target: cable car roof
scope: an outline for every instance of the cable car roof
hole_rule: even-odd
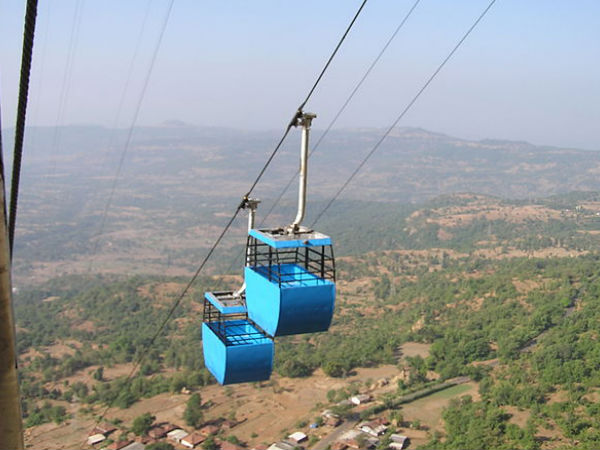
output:
[[[243,298],[239,296],[234,296],[232,292],[205,292],[205,297],[220,313],[225,314],[246,313],[246,308]]]
[[[306,232],[300,232],[292,234],[287,234],[281,229],[270,230],[266,229],[261,230],[255,229],[249,230],[249,235],[276,249],[285,248],[303,247],[324,246],[333,245],[330,237],[319,232],[312,231]]]

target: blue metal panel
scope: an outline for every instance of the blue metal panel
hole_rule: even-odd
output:
[[[246,303],[249,317],[268,334],[272,336],[277,336],[325,331],[329,328],[332,319],[335,301],[335,284],[329,280],[324,280],[308,272],[303,268],[293,264],[281,265],[280,271],[288,275],[280,286],[278,282],[269,280],[259,268],[249,267],[245,268],[246,292]]]
[[[278,283],[269,281],[265,276],[261,274],[251,267],[245,267],[246,296],[246,304],[248,312],[248,317],[262,328],[265,332],[271,336],[276,336],[280,312],[280,291]]]
[[[275,235],[264,230],[253,229],[248,234],[276,249],[285,248],[307,247],[316,246],[324,246],[333,245],[330,237],[317,232],[300,234],[298,235]]]
[[[330,281],[324,281],[318,285],[313,285],[309,287],[293,286],[282,288],[281,295],[281,310],[277,335],[284,335],[319,332],[328,330],[333,316],[335,297],[335,285]]]
[[[203,323],[202,328],[202,338],[203,348],[204,364],[217,380],[222,385],[225,379],[226,365],[226,350],[225,346],[216,334],[210,329],[206,323]]]
[[[235,337],[229,337],[225,339],[228,345],[213,330],[210,323],[203,323],[202,328],[203,349],[205,365],[221,385],[228,384],[268,380],[272,370],[274,351],[273,341],[265,337],[251,339],[246,343],[241,344],[237,341],[229,342]],[[258,331],[246,320],[238,320],[234,326],[229,325],[227,329],[243,328],[247,330],[249,334],[254,334]],[[234,335],[239,336],[239,329],[236,329]]]

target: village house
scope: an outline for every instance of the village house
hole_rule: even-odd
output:
[[[390,438],[392,442],[389,444],[389,448],[396,450],[401,450],[406,446],[408,445],[409,439],[407,436],[396,434],[391,434]]]
[[[188,436],[188,433],[182,429],[178,428],[167,433],[167,438],[177,443],[180,443],[182,439]]]
[[[88,445],[95,445],[103,441],[112,433],[118,429],[109,423],[105,422],[96,426],[88,433],[88,437],[87,441]]]
[[[335,417],[331,416],[330,417],[326,417],[324,421],[325,424],[332,427],[336,427],[340,425],[342,422],[342,421],[339,417]]]
[[[139,442],[132,442],[132,443],[122,448],[122,450],[145,450],[145,445]]]
[[[329,426],[335,427],[339,426],[342,422],[338,414],[333,413],[331,410],[327,409],[328,410],[323,411],[321,415],[324,419],[324,423]]]
[[[164,423],[155,426],[149,430],[148,434],[149,438],[158,439],[165,437],[167,433],[172,431],[178,428],[178,427],[170,423]]]
[[[87,442],[88,445],[95,445],[105,440],[106,438],[107,437],[102,434],[99,433],[95,434],[94,434],[88,437]]]
[[[288,436],[288,440],[289,439],[294,442],[299,443],[306,441],[309,437],[304,433],[300,431],[296,431]]]
[[[194,448],[198,445],[206,440],[206,437],[201,434],[197,432],[193,432],[181,440],[181,444],[189,448]]]
[[[132,443],[133,441],[126,439],[128,440],[118,440],[114,442],[107,447],[108,450],[120,450]]]
[[[354,430],[349,430],[341,435],[338,441],[343,443],[347,445],[348,447],[356,449],[372,448],[376,446],[379,442],[377,438],[370,436],[359,430],[353,429]]]
[[[358,428],[362,431],[372,436],[376,437],[384,434],[388,427],[377,420],[373,420],[373,421],[361,423]]]
[[[304,449],[304,447],[298,446],[297,443],[293,442],[284,441],[281,441],[274,443],[269,447],[268,446],[268,450],[291,450]]]
[[[351,397],[350,400],[354,405],[358,405],[366,403],[371,401],[372,397],[370,395],[366,394],[360,394]]]
[[[104,422],[104,423],[97,425],[92,431],[93,434],[99,433],[104,435],[107,436],[113,432],[117,430],[117,428],[111,424],[110,423]]]

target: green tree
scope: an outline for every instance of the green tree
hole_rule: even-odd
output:
[[[219,447],[215,441],[213,436],[211,435],[206,438],[206,439],[202,444],[202,448],[205,450],[217,450],[220,448]]]
[[[93,378],[98,381],[103,381],[104,377],[103,378],[104,372],[104,368],[102,365],[95,370],[93,374]]]
[[[144,413],[134,419],[132,427],[132,431],[138,436],[146,434],[150,429],[156,417],[148,413]]]
[[[194,393],[187,402],[187,406],[185,411],[183,417],[186,422],[186,424],[195,428],[199,427],[203,420],[202,403],[201,398],[199,393]]]

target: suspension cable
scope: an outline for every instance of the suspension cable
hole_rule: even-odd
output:
[[[348,178],[321,212],[317,216],[310,226],[313,227],[320,219],[336,200],[358,173],[364,166],[368,160],[375,152],[399,122],[411,108],[421,95],[428,87],[441,70],[452,57],[494,4],[497,0],[492,0],[462,37],[451,51],[428,79],[425,83],[392,124],[377,142],[374,146]]]
[[[302,113],[302,109],[310,98],[318,85],[336,53],[345,39],[361,11],[368,0],[364,0],[336,47],[305,99],[301,104],[288,125],[282,137],[269,157],[251,186],[238,205],[230,218],[191,279],[182,292],[174,301],[167,314],[148,344],[140,355],[126,379],[127,382],[131,380],[147,355],[149,350],[163,331],[168,322],[202,271],[227,232],[228,232],[240,211],[244,208],[249,197],[275,156],[296,120]],[[95,424],[100,423],[111,408],[118,395],[117,395],[107,406]],[[126,382],[123,386],[127,386]]]
[[[64,119],[67,109],[71,88],[71,82],[75,58],[77,53],[79,36],[85,4],[85,0],[76,0],[72,21],[69,39],[67,54],[59,98],[51,149],[50,153],[51,159],[48,172],[44,175],[46,179],[54,176],[57,164],[59,148],[63,133]]]
[[[120,157],[115,175],[114,175],[110,193],[106,203],[101,217],[100,224],[92,252],[92,257],[88,266],[88,273],[92,270],[99,246],[101,237],[104,231],[109,208],[111,206],[117,184],[128,149],[137,118],[145,93],[155,60],[163,38],[164,32],[168,22],[173,4],[172,0],[165,16],[159,36],[155,46],[151,64],[147,72],[145,82],[138,101],[133,119],[128,131],[127,139]],[[107,144],[109,152],[116,139],[116,130],[121,113],[124,105],[124,101],[131,81],[135,60],[137,59],[150,9],[150,1],[146,8],[141,28],[139,32],[135,46],[134,53],[129,65],[125,83],[121,94],[112,130]]]
[[[32,60],[37,10],[37,0],[28,0],[26,9],[24,31],[18,104],[16,122],[12,176],[11,183],[10,212],[8,229],[9,239],[9,248],[11,260],[13,255],[14,239],[15,230],[20,176],[24,138],[30,75]]]
[[[362,3],[334,49],[306,97],[297,109],[287,126],[282,137],[269,157],[265,165],[259,173],[249,190],[244,196],[244,200],[248,198],[262,177],[288,135],[291,129],[296,123],[301,114],[304,107],[311,97],[324,75],[333,59],[352,28],[368,0],[363,0]]]
[[[241,209],[241,205],[236,210],[223,229],[217,239],[184,289],[171,306],[167,314],[145,348],[137,359],[127,377],[124,386],[128,386],[129,382],[133,377],[145,359],[149,351],[155,343],[158,338],[184,298],[204,268],[206,264],[220,243],[223,238],[230,228]],[[110,401],[96,422],[96,426],[103,420],[107,413],[111,408],[123,389]]]
[[[5,179],[4,160],[3,151],[2,126],[2,122],[1,117],[2,119],[1,110],[1,90],[0,92],[0,178],[1,176],[0,182],[4,185]],[[6,210],[6,203],[5,201],[3,206],[5,210]],[[6,211],[5,212],[4,217],[6,222]],[[4,188],[4,186],[1,187]]]
[[[416,0],[383,47],[359,81],[355,86],[352,91],[319,138],[309,154],[309,158],[319,147],[321,143],[328,134],[339,118],[379,61],[397,35],[420,2],[420,0]],[[299,172],[297,169],[293,176],[292,176],[282,191],[262,219],[260,226],[263,225],[289,189]]]

